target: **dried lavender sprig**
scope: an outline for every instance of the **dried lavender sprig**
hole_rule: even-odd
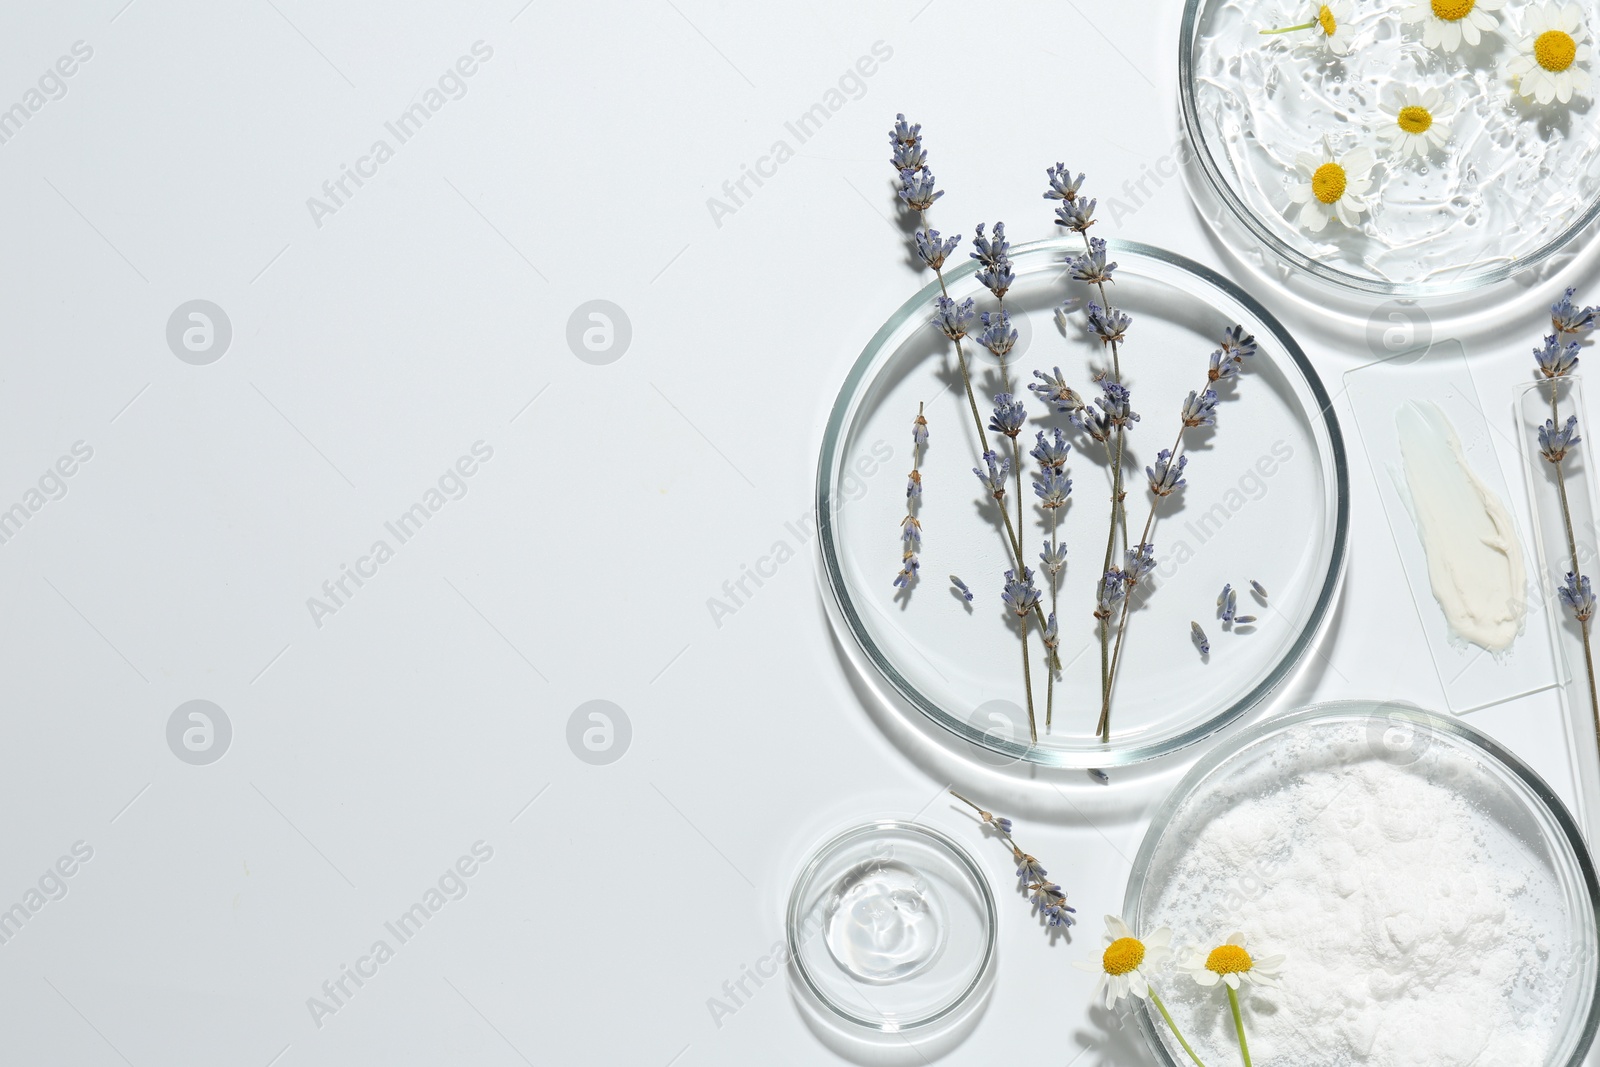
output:
[[[1010,317],[1004,306],[1004,299],[1015,279],[1003,222],[996,221],[991,236],[985,235],[985,223],[976,224],[971,257],[981,268],[975,276],[995,297],[999,309],[993,318],[986,312],[980,317],[984,327],[981,343],[993,354],[999,365],[1002,393],[995,397],[996,415],[990,427],[1011,437],[1013,466],[1016,479],[1015,532],[1019,559],[1021,554],[1021,533],[1024,528],[1024,505],[1021,489],[1021,467],[1017,436],[1026,417],[1025,406],[1013,400],[1007,359],[1018,339],[1018,333],[1010,324]],[[1009,419],[1002,420],[1002,397],[1006,398]]]
[[[1064,472],[1066,457],[1070,449],[1058,427],[1054,432],[1054,440],[1048,442],[1042,430],[1036,435],[1036,447],[1029,452],[1040,464],[1039,480],[1033,483],[1040,505],[1049,517],[1049,541],[1039,555],[1049,583],[1051,610],[1042,633],[1045,650],[1047,674],[1046,727],[1047,733],[1053,724],[1053,693],[1056,671],[1053,664],[1059,662],[1058,650],[1059,640],[1056,614],[1060,574],[1065,562],[1066,548],[1059,543],[1057,529],[1059,511],[1066,504],[1072,488],[1072,481]]]
[[[1190,417],[1190,403],[1186,402],[1180,415],[1179,426],[1172,448],[1158,453],[1156,465],[1146,470],[1150,480],[1151,502],[1139,543],[1140,551],[1148,549],[1159,505],[1185,483],[1182,474],[1188,457],[1181,452],[1185,434],[1197,424]],[[1219,381],[1235,379],[1247,360],[1258,352],[1257,342],[1240,324],[1225,329],[1219,348],[1210,356],[1205,392],[1214,394],[1213,384]],[[1109,722],[1112,693],[1120,667],[1120,660],[1132,603],[1132,589],[1123,599],[1110,660],[1110,667],[1103,686],[1101,718],[1098,729],[1103,741],[1109,742]],[[1233,597],[1228,592],[1228,618],[1233,614]],[[1215,420],[1213,404],[1212,425]]]
[[[1032,571],[1023,566],[1020,579],[1012,569],[1006,572],[1002,598],[1012,612],[1018,617],[1022,632],[1023,663],[1030,735],[1030,743],[1036,743],[1037,739],[1031,682],[1031,666],[1028,651],[1028,622],[1030,614],[1039,608],[1041,600],[1040,592],[1034,584]]]
[[[1059,663],[1059,634],[1057,616],[1060,576],[1065,566],[1067,557],[1067,546],[1057,540],[1057,517],[1060,509],[1049,509],[1051,520],[1050,541],[1040,553],[1040,561],[1050,585],[1051,609],[1045,625],[1043,640],[1046,648],[1047,686],[1046,726],[1047,733],[1053,724],[1053,686],[1058,669],[1055,665]]]
[[[921,140],[921,125],[908,123],[903,114],[898,114],[889,136],[894,153],[891,163],[901,180],[900,199],[917,214],[926,234],[924,241],[930,248],[935,236],[927,223],[926,210],[943,192],[934,191],[930,197],[911,193],[911,181],[920,175],[925,176],[929,187],[934,183],[927,167],[927,154]],[[991,450],[986,429],[980,414],[962,341],[969,333],[969,327],[974,316],[973,301],[969,298],[958,304],[950,298],[943,274],[942,262],[933,268],[942,294],[936,301],[935,324],[952,340],[979,442],[986,453]],[[1022,566],[1023,552],[1018,531],[1012,528],[1010,516],[1002,507],[1002,515],[1005,520],[1008,551],[1015,565]],[[1042,628],[1046,622],[1042,609],[1036,612],[1036,620]],[[947,240],[942,248],[953,248]],[[1059,670],[1059,660],[1053,664]]]
[[[894,151],[891,163],[900,179],[899,197],[908,208],[917,214],[921,227],[916,244],[920,258],[935,272],[942,294],[936,303],[936,324],[953,341],[969,404],[983,450],[989,452],[990,446],[971,383],[970,371],[961,340],[967,336],[973,313],[970,299],[958,305],[949,296],[942,270],[945,259],[955,246],[947,240],[941,241],[937,233],[927,224],[926,211],[942,193],[932,190],[933,176],[927,165],[927,154],[922,142],[920,124],[907,123],[904,114],[899,114],[888,136]],[[1020,561],[1021,548],[1012,537],[1013,558]],[[931,258],[923,253],[924,248],[933,249],[936,245],[940,253]]]
[[[1087,175],[1073,173],[1061,162],[1046,170],[1049,187],[1043,195],[1045,199],[1058,201],[1056,212],[1057,222],[1082,237],[1089,267],[1079,270],[1084,263],[1083,256],[1074,259],[1075,273],[1091,275],[1087,279],[1096,289],[1101,301],[1090,305],[1090,323],[1110,350],[1112,358],[1112,383],[1121,388],[1120,348],[1130,321],[1124,313],[1111,311],[1106,286],[1112,279],[1111,271],[1095,269],[1097,253],[1103,263],[1104,241],[1098,245],[1089,237],[1096,201],[1086,199],[1079,193]],[[1079,408],[1075,421],[1097,439],[1105,441],[1112,468],[1112,481],[1107,540],[1103,569],[1109,572],[1119,530],[1124,547],[1128,545],[1123,468],[1127,422],[1114,422],[1104,428],[1105,437],[1098,436],[1099,427],[1085,408]],[[1100,620],[1103,720],[1107,715],[1111,677],[1109,631],[1105,619]]]
[[[1075,924],[1075,909],[1068,904],[1066,894],[1058,884],[1049,881],[1047,872],[1035,857],[1023,851],[1011,836],[1013,823],[1008,819],[994,815],[952,789],[949,793],[976,811],[982,823],[994,828],[1011,850],[1017,873],[1033,904],[1038,907],[1040,915],[1049,927],[1069,927]]]
[[[1005,239],[1003,222],[995,222],[992,238],[985,236],[985,223],[976,224],[973,241],[975,249],[970,258],[978,260],[981,268],[977,274],[978,281],[992,292],[998,300],[1002,300],[1014,281],[1013,265],[1009,253],[1009,242]]]
[[[901,524],[902,532],[902,567],[893,583],[896,588],[909,590],[918,576],[921,541],[921,525],[917,513],[920,507],[922,492],[920,461],[928,440],[927,422],[922,405],[919,401],[919,412],[912,426],[913,452],[913,466],[908,476],[907,495],[907,513]]]
[[[927,153],[921,142],[920,124],[908,124],[902,113],[889,133],[895,156],[891,161],[901,179],[901,199],[918,214],[923,225],[915,240],[919,256],[935,272],[942,294],[936,301],[935,325],[953,342],[977,433],[985,453],[991,452],[986,430],[977,406],[968,363],[962,342],[969,334],[975,311],[970,297],[958,304],[949,297],[942,270],[945,261],[959,244],[959,238],[941,239],[938,233],[926,224],[926,210],[942,193],[936,192],[930,197],[910,192],[911,179],[921,173],[932,179],[927,169]],[[1015,565],[1022,566],[1021,540],[1003,507],[1009,553]],[[1010,329],[1008,316],[1002,311],[994,324],[996,344],[1005,336],[1007,352],[1016,339],[1016,332]],[[1003,233],[998,232],[989,241],[985,254],[1006,253],[1008,246],[998,250],[993,243],[997,239],[1004,243]],[[1046,621],[1042,610],[1035,613],[1042,628]]]
[[[1592,331],[1600,319],[1600,307],[1576,308],[1571,299],[1576,290],[1569,288],[1550,310],[1555,335],[1534,352],[1538,371],[1549,383],[1551,418],[1538,428],[1541,453],[1552,465],[1555,475],[1571,566],[1565,585],[1557,592],[1578,623],[1581,632],[1594,727],[1600,740],[1600,691],[1597,687],[1591,642],[1591,622],[1594,612],[1594,600],[1590,579],[1581,572],[1565,479],[1564,461],[1568,452],[1580,442],[1577,417],[1571,415],[1559,431],[1555,425],[1560,418],[1557,381],[1569,375],[1576,365],[1578,345],[1575,339],[1563,346],[1560,341]],[[1557,348],[1557,355],[1550,355],[1551,348]]]

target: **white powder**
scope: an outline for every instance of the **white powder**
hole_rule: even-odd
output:
[[[1175,963],[1200,944],[1213,948],[1238,929],[1255,955],[1289,954],[1280,989],[1241,990],[1254,1062],[1302,1067],[1439,1067],[1545,1065],[1550,1058],[1580,945],[1566,945],[1570,920],[1555,873],[1526,811],[1491,783],[1473,755],[1437,744],[1409,767],[1377,759],[1362,726],[1346,722],[1323,727],[1227,779],[1226,795],[1187,811],[1174,823],[1189,839],[1173,841],[1175,861],[1141,925],[1174,929]],[[1208,1063],[1238,1062],[1231,1018],[1221,987],[1203,991],[1182,971],[1166,969],[1152,977],[1190,1041]],[[1175,1062],[1189,1062],[1173,1045]]]

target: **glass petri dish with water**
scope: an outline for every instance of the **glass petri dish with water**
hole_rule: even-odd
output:
[[[1260,31],[1304,23],[1319,5],[1249,0],[1187,0],[1180,37],[1179,77],[1183,122],[1202,181],[1229,212],[1274,258],[1344,290],[1415,298],[1467,293],[1500,283],[1558,252],[1593,223],[1600,211],[1600,144],[1593,122],[1594,88],[1563,103],[1522,96],[1510,72],[1537,28],[1544,4],[1507,2],[1483,19],[1472,3],[1446,5],[1446,15],[1466,10],[1488,27],[1451,48],[1428,44],[1429,21],[1416,0],[1364,0],[1349,7],[1338,27],[1349,51],[1337,55],[1316,29],[1265,35]],[[1302,222],[1291,194],[1307,180],[1295,168],[1300,153],[1321,153],[1325,139],[1336,157],[1363,148],[1375,158],[1364,214],[1354,227],[1335,220],[1317,231]],[[1403,156],[1390,136],[1404,105],[1428,100],[1427,136],[1444,142]],[[1589,0],[1568,6],[1577,14],[1577,36],[1592,43],[1600,25],[1600,4]],[[1593,58],[1578,63],[1594,72]]]

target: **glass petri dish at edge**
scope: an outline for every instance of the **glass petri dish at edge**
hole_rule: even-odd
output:
[[[1528,1035],[1488,1035],[1516,1048],[1512,1055],[1453,1050],[1454,1063],[1517,1062],[1533,1067],[1581,1067],[1600,1025],[1600,883],[1577,824],[1546,782],[1514,755],[1464,721],[1400,703],[1350,700],[1324,703],[1268,719],[1227,740],[1198,761],[1156,810],[1129,875],[1122,915],[1137,932],[1169,925],[1184,952],[1242,929],[1257,937],[1253,924],[1277,893],[1289,899],[1308,892],[1360,901],[1370,894],[1392,909],[1395,901],[1391,868],[1365,873],[1328,827],[1350,836],[1369,828],[1388,838],[1408,834],[1420,849],[1430,842],[1450,860],[1436,867],[1425,850],[1418,855],[1429,891],[1404,897],[1404,906],[1374,930],[1354,930],[1347,914],[1328,913],[1337,933],[1312,928],[1301,935],[1320,948],[1394,938],[1424,957],[1460,930],[1442,930],[1429,939],[1411,923],[1414,916],[1449,913],[1478,928],[1516,930],[1547,953],[1526,969],[1542,987],[1530,988],[1523,973],[1506,983],[1507,1013],[1540,1025],[1546,1052],[1538,1061],[1525,1057]],[[1232,1026],[1216,1008],[1216,989],[1202,990],[1185,974],[1176,969],[1150,975],[1192,1045],[1204,1056],[1207,1044],[1234,1053]],[[1292,790],[1315,790],[1323,780],[1370,761],[1383,775],[1365,784],[1333,777],[1327,789],[1341,804],[1315,804],[1303,824],[1254,812],[1234,813],[1236,804]],[[1145,1003],[1135,1009],[1139,1029],[1160,1067],[1183,1067],[1190,1062]],[[1521,885],[1507,891],[1517,903],[1515,916],[1494,900],[1479,904],[1477,865],[1521,872]],[[1215,857],[1189,856],[1204,840],[1235,847],[1241,832],[1249,836],[1250,866],[1216,878]],[[1321,978],[1314,989],[1292,989],[1294,963],[1319,954],[1273,943],[1258,950],[1289,955],[1276,995],[1324,999],[1328,994]],[[1442,839],[1441,813],[1451,809],[1471,812],[1477,825],[1460,841]],[[1427,1011],[1427,998],[1450,993],[1414,988],[1389,1003],[1408,1020]],[[1293,850],[1307,851],[1340,868],[1339,878],[1312,877],[1294,864]],[[1316,1063],[1310,1049],[1279,1046],[1271,1052],[1277,1062]],[[1261,1045],[1286,1036],[1251,1030],[1249,1042],[1265,1062]],[[1446,1063],[1442,1049],[1428,1049],[1405,1062]],[[1250,1016],[1258,1027],[1295,1013],[1285,1010]],[[1280,937],[1299,931],[1299,921],[1280,918]],[[1383,813],[1378,828],[1362,821],[1373,806]],[[1295,1024],[1290,1041],[1316,1042]],[[1488,1025],[1495,1003],[1475,1006]],[[1429,798],[1433,808],[1408,807],[1418,796]],[[1423,785],[1426,793],[1406,792],[1402,781]],[[1336,1047],[1326,1063],[1347,1062]],[[1349,1042],[1361,1039],[1357,1028],[1343,1032]]]
[[[1259,352],[1219,415],[1219,428],[1192,448],[1183,499],[1155,528],[1156,592],[1131,616],[1109,744],[1097,739],[1099,646],[1091,611],[1107,532],[1108,475],[1085,449],[1076,445],[1067,466],[1077,485],[1060,530],[1070,556],[1059,600],[1064,674],[1056,685],[1053,724],[1046,730],[1043,671],[1035,667],[1038,743],[1029,742],[1018,635],[1000,613],[1000,574],[1008,565],[995,519],[983,517],[971,468],[980,464],[975,429],[949,344],[928,323],[937,282],[907,301],[872,338],[844,381],[824,434],[816,483],[821,571],[830,618],[859,668],[883,699],[907,706],[967,743],[962,754],[995,767],[1020,760],[1062,768],[1110,768],[1161,757],[1201,740],[1259,705],[1302,662],[1327,617],[1342,575],[1349,517],[1348,473],[1342,437],[1328,395],[1301,348],[1276,319],[1243,291],[1207,268],[1151,246],[1115,241],[1109,255],[1119,264],[1114,299],[1134,317],[1123,366],[1143,421],[1130,436],[1128,470],[1141,472],[1172,439],[1179,410],[1225,328],[1240,323],[1259,340]],[[1082,246],[1055,238],[1013,249],[1015,283],[1005,302],[1020,337],[1011,362],[1019,374],[1060,366],[1085,389],[1101,346],[1087,332],[1061,326],[1054,309],[1085,297],[1084,285],[1067,279],[1062,257]],[[922,572],[908,602],[890,585],[898,569],[911,424],[922,404],[931,436],[922,464]],[[1260,617],[1251,632],[1227,632],[1211,607],[1225,581],[1237,588],[1245,610]],[[970,263],[945,274],[952,298],[985,297]],[[1037,428],[1067,424],[1029,395],[1024,451]],[[973,359],[980,397],[999,390],[998,367]],[[1212,653],[1200,657],[1190,637],[1191,621],[1206,620]],[[947,586],[945,574],[960,575],[976,595],[970,606]],[[1044,535],[1040,524],[1030,530],[1028,558],[1034,561]],[[1248,589],[1250,579],[1262,581],[1271,599],[1257,604]]]
[[[1524,33],[1523,19],[1536,5],[1507,5],[1479,43],[1450,51],[1424,47],[1420,25],[1402,24],[1403,0],[1357,4],[1344,29],[1354,36],[1349,54],[1335,57],[1312,31],[1262,36],[1259,31],[1294,10],[1292,5],[1261,5],[1238,0],[1186,0],[1179,40],[1179,89],[1184,133],[1205,187],[1273,259],[1346,292],[1414,299],[1464,294],[1497,285],[1560,252],[1600,218],[1600,150],[1586,111],[1538,104],[1519,96],[1504,72]],[[1297,155],[1318,152],[1325,135],[1337,156],[1361,146],[1377,157],[1367,211],[1355,229],[1334,221],[1317,233],[1299,224],[1289,198]],[[1391,151],[1377,132],[1392,125],[1403,92],[1439,90],[1436,123],[1449,130],[1449,142],[1408,160]],[[1591,35],[1600,29],[1600,2],[1578,4]]]

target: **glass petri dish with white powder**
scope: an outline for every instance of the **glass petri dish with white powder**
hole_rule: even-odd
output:
[[[1238,1055],[1228,1003],[1219,986],[1204,990],[1180,969],[1190,951],[1208,951],[1239,931],[1256,955],[1288,954],[1279,988],[1244,986],[1240,994],[1254,1061],[1311,1067],[1464,1067],[1483,1064],[1578,1065],[1600,1025],[1596,879],[1593,864],[1570,816],[1542,779],[1494,742],[1463,723],[1404,705],[1351,702],[1323,705],[1261,723],[1213,752],[1190,772],[1157,813],[1130,876],[1124,915],[1140,933],[1166,926],[1174,931],[1173,959],[1150,976],[1186,1036],[1206,1062],[1228,1062]],[[1146,1009],[1138,1024],[1160,1063],[1174,1067],[1190,1062]]]

